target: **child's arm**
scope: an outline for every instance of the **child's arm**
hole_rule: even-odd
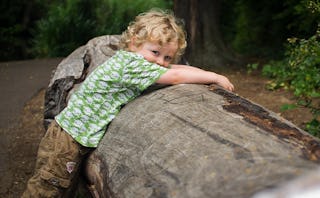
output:
[[[210,84],[214,83],[219,85],[230,91],[234,91],[234,87],[232,83],[224,76],[217,74],[213,72],[203,70],[195,67],[182,65],[172,65],[172,67],[158,79],[157,83],[162,84],[181,84],[185,83],[206,84]]]
[[[203,70],[201,69],[193,66],[185,65],[171,64],[171,68],[174,69],[184,69],[199,70]]]

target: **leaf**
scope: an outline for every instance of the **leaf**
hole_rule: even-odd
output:
[[[280,109],[281,111],[285,111],[294,109],[298,107],[296,104],[285,104],[281,106]]]

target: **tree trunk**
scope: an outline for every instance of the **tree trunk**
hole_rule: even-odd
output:
[[[192,65],[196,65],[205,68],[219,68],[224,67],[229,65],[232,66],[242,63],[240,60],[226,44],[223,40],[220,30],[220,8],[221,2],[218,0],[204,0],[200,1],[194,0],[174,0],[174,11],[176,15],[180,18],[184,19],[187,33],[188,35],[188,47],[186,51],[186,56],[188,60]]]

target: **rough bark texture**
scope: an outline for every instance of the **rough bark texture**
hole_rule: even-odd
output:
[[[124,107],[120,113],[110,125],[105,136],[99,146],[89,158],[87,170],[88,177],[92,184],[91,189],[101,197],[233,197],[241,197],[246,198],[261,190],[280,184],[317,167],[319,159],[320,144],[317,140],[271,112],[238,96],[218,88],[210,88],[200,85],[177,85],[155,91],[138,98]]]
[[[145,94],[125,106],[117,117],[110,125],[98,148],[90,155],[84,174],[87,176],[91,191],[95,197],[198,197],[249,197],[254,194],[285,182],[316,168],[319,164],[320,158],[320,145],[319,140],[311,136],[287,121],[262,107],[234,94],[213,86],[195,85],[177,85],[156,90],[148,89]],[[92,70],[113,55],[119,41],[119,36],[102,36],[90,40],[88,44],[77,49],[59,64],[52,78],[46,93],[45,104],[45,124],[49,123],[65,106],[69,96],[81,83]],[[319,176],[315,181],[320,184]],[[309,184],[307,180],[303,184]]]

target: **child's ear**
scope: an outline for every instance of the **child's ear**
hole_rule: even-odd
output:
[[[130,40],[129,46],[128,46],[130,51],[134,51],[133,52],[137,50],[136,41],[135,43],[136,38],[134,37],[133,36]]]

